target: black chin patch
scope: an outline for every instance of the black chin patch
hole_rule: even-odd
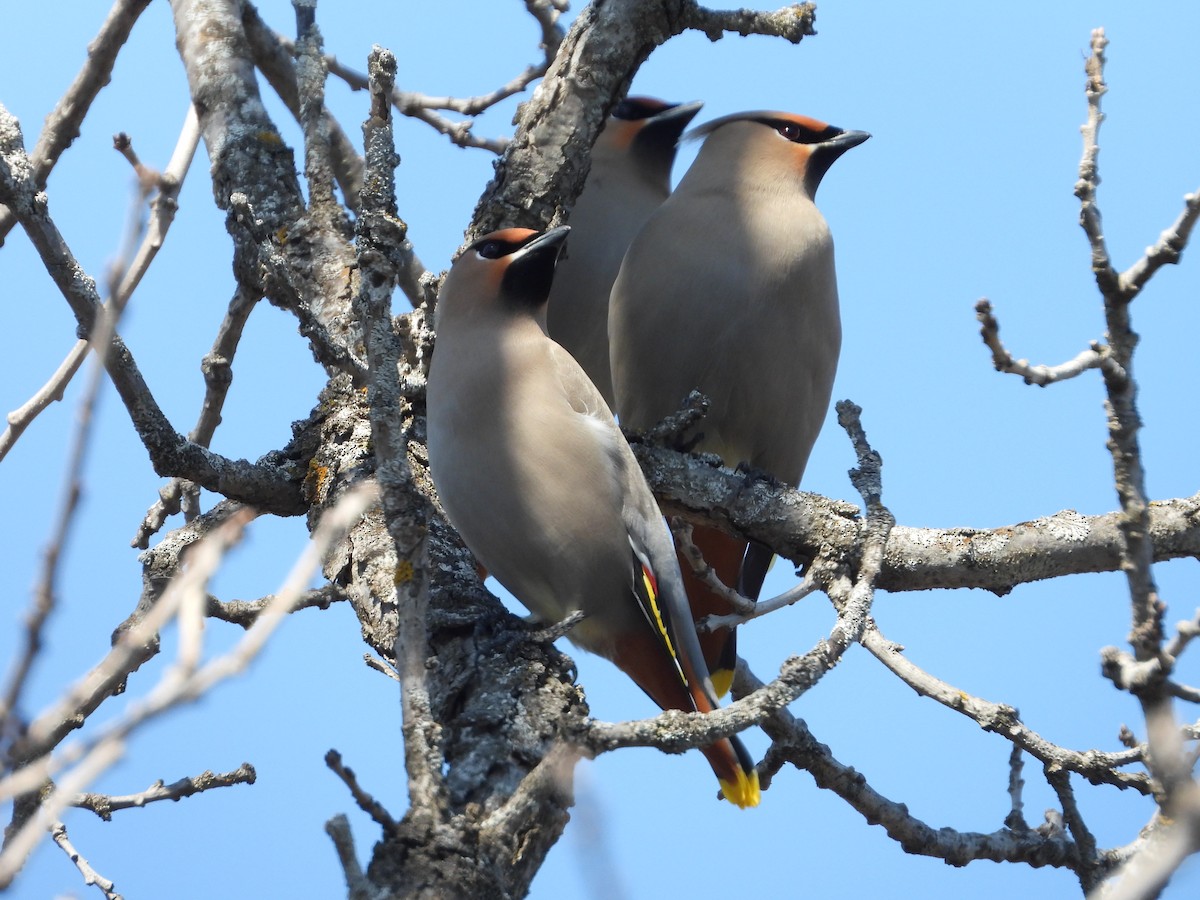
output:
[[[500,290],[503,301],[513,306],[538,307],[547,302],[551,288],[557,262],[563,243],[562,238],[546,240],[544,235],[534,235],[514,252],[511,260],[502,277]]]

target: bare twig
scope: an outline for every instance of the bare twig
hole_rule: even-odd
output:
[[[741,35],[762,34],[780,37],[794,44],[799,43],[803,38],[814,34],[813,27],[816,5],[811,3],[799,3],[771,12],[743,9],[726,11],[708,9],[696,3],[689,3],[684,7],[688,15],[686,27],[704,32],[712,41],[720,40],[728,31]]]
[[[205,609],[206,616],[230,623],[248,629],[275,601],[274,594],[252,601],[221,601],[209,596]],[[334,603],[347,600],[344,590],[335,585],[326,585],[320,588],[307,591],[295,600],[291,608],[292,612],[311,608],[326,610]]]
[[[425,122],[457,146],[485,149],[498,154],[503,152],[509,143],[509,138],[483,138],[474,134],[472,118],[456,122],[435,111],[442,110],[470,117],[476,116],[506,99],[524,91],[535,81],[543,76],[557,53],[564,36],[558,19],[566,4],[547,0],[526,0],[525,6],[540,26],[543,60],[531,65],[505,84],[485,94],[463,98],[430,95],[391,88],[390,102],[400,114]],[[325,56],[325,63],[330,73],[341,79],[354,90],[368,89],[368,77],[342,63],[332,56]],[[288,47],[287,39],[279,38],[281,45]]]
[[[325,830],[332,840],[346,879],[349,900],[367,900],[376,896],[372,886],[366,877],[357,858],[353,837],[348,818],[343,814],[338,814],[326,822]]]
[[[116,58],[149,0],[116,0],[96,37],[89,43],[87,57],[75,79],[49,116],[31,156],[32,178],[38,190],[44,189],[49,175],[60,156],[79,134],[81,125],[99,91],[109,83]],[[0,207],[0,245],[17,220],[12,210]]]
[[[325,755],[325,763],[346,785],[359,808],[368,814],[382,829],[385,835],[389,835],[396,830],[397,824],[395,820],[385,808],[359,784],[353,770],[344,765],[341,754],[332,748]]]
[[[1020,376],[1028,384],[1042,386],[1076,377],[1091,369],[1102,369],[1107,367],[1115,373],[1121,374],[1119,365],[1113,358],[1106,347],[1094,341],[1090,348],[1068,361],[1054,366],[1032,365],[1025,359],[1015,359],[1004,346],[999,337],[999,324],[993,314],[990,302],[982,298],[976,305],[977,318],[981,324],[981,337],[992,353],[993,363],[997,371]]]
[[[224,773],[203,772],[199,776],[182,778],[168,785],[159,780],[142,792],[128,795],[112,795],[93,793],[81,793],[71,800],[70,806],[89,810],[105,821],[111,821],[113,811],[143,807],[150,803],[168,800],[176,801],[208,790],[240,784],[253,784],[257,776],[253,766],[244,762],[238,769]]]
[[[200,362],[205,384],[205,395],[199,417],[188,438],[201,446],[208,447],[221,420],[224,403],[232,382],[232,364],[247,320],[261,296],[239,285],[232,298],[211,349]],[[186,479],[174,478],[160,489],[159,498],[150,508],[130,545],[143,549],[148,546],[149,538],[161,528],[167,517],[180,511],[182,498],[192,497],[192,514],[187,517],[188,522],[199,511],[195,509],[199,487]]]
[[[1027,831],[1029,827],[1024,816],[1023,790],[1025,783],[1023,776],[1023,754],[1021,748],[1014,744],[1010,753],[1008,791],[1011,801],[1011,810],[1003,822],[1007,827],[1016,832]]]
[[[722,582],[715,571],[705,560],[701,551],[693,541],[693,526],[682,519],[672,518],[669,523],[679,552],[683,555],[700,581],[739,615],[734,617],[740,622],[754,617],[757,605],[755,601],[743,596]],[[706,622],[706,627],[712,627],[712,622]],[[721,621],[730,617],[720,617]],[[718,617],[705,617],[709,619]]]
[[[88,350],[88,342],[80,339],[74,346],[48,381],[22,406],[10,412],[6,417],[7,426],[0,438],[0,461],[4,458],[12,447],[36,417],[54,402],[62,400],[67,387],[85,358]]]
[[[135,258],[122,278],[114,280],[110,303],[104,308],[109,311],[100,321],[108,322],[118,316],[160,247],[174,215],[177,194],[199,139],[194,110],[191,106],[174,155],[166,172],[160,175],[137,161],[127,137],[122,134],[119,149],[132,159],[142,187],[142,199],[154,189],[158,189],[147,235]],[[89,342],[81,340],[71,350],[50,380],[23,406],[8,415],[8,427],[0,438],[0,461],[34,418],[56,400],[61,400],[66,387],[74,376],[86,355]],[[110,335],[99,329],[91,338],[99,346],[104,346]]]
[[[100,356],[157,471],[163,474],[184,474],[216,492],[246,500],[262,509],[287,514],[296,514],[306,508],[296,480],[272,466],[227,460],[183,438],[175,430],[155,400],[123,341],[114,331]],[[14,211],[54,281],[74,312],[82,333],[92,339],[104,314],[93,280],[85,274],[48,214],[45,195],[38,193],[33,183],[31,164],[24,153],[19,123],[0,105],[0,202],[5,202]]]
[[[1028,863],[1037,866],[1050,865],[1074,868],[1079,862],[1078,849],[1061,833],[1042,834],[1032,830],[1016,831],[1006,828],[986,834],[949,828],[935,828],[914,817],[905,805],[887,798],[872,788],[864,774],[836,759],[828,747],[817,739],[802,720],[797,719],[785,708],[761,724],[773,742],[763,766],[777,769],[786,761],[810,773],[820,788],[830,790],[863,816],[866,822],[880,826],[907,852],[941,859],[952,865],[962,865],[982,859]],[[741,691],[756,690],[762,683],[747,669],[739,664],[735,689]]]
[[[885,638],[872,621],[863,637],[863,646],[889,670],[920,695],[930,697],[948,708],[967,716],[986,730],[999,734],[1046,765],[1052,765],[1081,774],[1093,783],[1106,783],[1122,788],[1132,788],[1143,794],[1150,794],[1153,787],[1144,774],[1120,772],[1119,768],[1144,760],[1141,749],[1127,750],[1119,753],[1079,752],[1055,745],[1026,727],[1013,707],[977,698],[921,669],[903,656],[901,647]]]
[[[23,647],[0,704],[0,734],[6,733],[9,717],[18,709],[27,679],[42,648],[42,631],[57,602],[57,586],[60,562],[66,552],[83,488],[83,479],[87,455],[90,447],[95,410],[103,380],[103,370],[97,365],[81,399],[71,447],[63,480],[64,489],[57,518],[47,544],[31,610],[26,616]]]
[[[1200,216],[1200,191],[1184,195],[1184,209],[1174,223],[1161,234],[1157,242],[1146,250],[1145,255],[1119,276],[1119,289],[1122,294],[1131,297],[1136,296],[1162,265],[1179,263],[1195,223]]]
[[[1081,204],[1080,220],[1091,248],[1092,266],[1103,301],[1110,351],[1124,374],[1104,370],[1109,442],[1117,493],[1123,515],[1119,526],[1123,537],[1122,566],[1130,596],[1132,624],[1129,639],[1137,665],[1129,686],[1141,705],[1147,724],[1146,764],[1158,787],[1156,798],[1169,818],[1176,816],[1173,807],[1177,799],[1196,786],[1185,763],[1168,682],[1174,660],[1164,653],[1163,617],[1166,607],[1160,600],[1152,569],[1154,554],[1139,437],[1141,418],[1137,402],[1137,386],[1132,376],[1134,354],[1138,340],[1131,323],[1131,302],[1153,271],[1179,253],[1196,216],[1191,199],[1179,226],[1181,232],[1147,253],[1148,262],[1132,280],[1123,285],[1111,266],[1095,196],[1100,179],[1097,165],[1099,125],[1103,120],[1099,102],[1107,89],[1103,79],[1107,40],[1101,28],[1092,32],[1091,53],[1085,66],[1088,77],[1088,119],[1082,129],[1084,148],[1076,190]],[[1105,650],[1107,673],[1118,657]]]
[[[1200,635],[1200,608],[1198,608],[1192,619],[1179,622],[1176,628],[1176,633],[1167,644],[1164,649],[1165,654],[1176,659],[1181,656],[1189,643]]]
[[[1104,867],[1097,853],[1097,845],[1093,835],[1086,825],[1077,804],[1068,772],[1056,766],[1046,766],[1045,771],[1047,781],[1054,790],[1059,800],[1064,820],[1075,842],[1080,858],[1080,864],[1075,870],[1084,891],[1089,892],[1098,885],[1104,873]]]
[[[320,566],[330,543],[358,519],[375,498],[374,491],[365,486],[347,491],[335,506],[325,512],[306,547],[271,604],[230,651],[202,665],[197,644],[186,635],[188,610],[202,609],[205,598],[204,587],[237,531],[225,529],[216,533],[223,541],[207,540],[192,550],[188,568],[172,583],[154,608],[121,638],[115,654],[123,643],[145,643],[173,616],[180,615],[180,656],[143,700],[130,705],[124,715],[77,751],[65,754],[55,764],[48,760],[26,768],[45,778],[74,757],[80,760],[43,796],[35,814],[13,832],[0,855],[0,889],[8,885],[51,822],[94,779],[123,755],[129,737],[145,724],[182,705],[195,702],[221,682],[244,671],[258,655]],[[0,782],[0,798],[11,795],[14,783],[24,784],[28,778],[20,773]],[[104,676],[106,681],[122,669],[114,662]],[[72,708],[78,689],[61,706]]]
[[[86,885],[93,885],[102,892],[107,900],[123,900],[122,895],[117,892],[112,881],[102,876],[94,870],[88,861],[73,845],[69,839],[65,824],[56,819],[52,824],[50,831],[53,841],[65,852],[82,876]]]
[[[364,654],[364,662],[369,668],[381,673],[397,683],[401,682],[401,678],[393,666],[389,664],[385,661],[371,654]]]
[[[1112,266],[1103,232],[1101,213],[1096,202],[1096,191],[1100,181],[1098,167],[1099,141],[1099,129],[1105,118],[1101,110],[1101,99],[1108,90],[1103,78],[1104,52],[1107,42],[1102,28],[1092,32],[1092,52],[1086,63],[1087,85],[1088,117],[1081,129],[1084,139],[1084,149],[1079,169],[1080,177],[1075,186],[1075,194],[1081,200],[1080,223],[1087,236],[1091,250],[1093,272],[1102,292],[1107,295],[1117,289],[1117,275]]]

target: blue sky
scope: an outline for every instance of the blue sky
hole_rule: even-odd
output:
[[[1089,515],[1115,508],[1099,378],[1094,374],[1043,390],[993,372],[972,312],[982,295],[994,302],[1010,351],[1035,362],[1060,363],[1102,336],[1103,321],[1074,196],[1085,114],[1083,64],[1092,27],[1105,26],[1110,42],[1100,160],[1105,231],[1116,266],[1127,268],[1180,212],[1183,194],[1200,186],[1200,125],[1193,94],[1196,5],[1062,2],[1031,9],[995,4],[893,4],[829,0],[818,8],[817,35],[797,47],[778,40],[682,36],[653,54],[634,82],[635,92],[706,103],[697,122],[743,109],[781,108],[874,134],[836,163],[821,187],[820,203],[836,238],[845,344],[834,396],[859,402],[868,436],[884,458],[884,498],[902,525],[994,527],[1072,508]],[[259,783],[118,814],[111,824],[79,811],[66,820],[76,847],[128,897],[336,896],[344,887],[323,822],[338,811],[349,813],[364,862],[378,834],[322,762],[332,746],[397,816],[405,804],[395,686],[363,666],[357,626],[347,608],[294,615],[250,674],[142,733],[98,788],[115,794],[252,761]],[[533,897],[788,896],[1063,897],[1078,891],[1071,874],[981,862],[960,870],[904,852],[804,773],[785,769],[755,811],[717,804],[704,758],[629,749],[580,767],[574,820],[533,884]],[[1024,586],[1003,598],[971,591],[877,596],[874,617],[915,663],[973,694],[1018,706],[1029,727],[1065,747],[1115,749],[1121,723],[1140,730],[1137,707],[1099,677],[1099,649],[1124,642],[1129,616],[1122,578],[1111,573]],[[1008,744],[910,691],[858,648],[793,708],[838,757],[932,826],[991,832],[1005,817]],[[154,2],[138,24],[112,79],[49,183],[50,210],[88,272],[99,277],[120,244],[133,190],[130,169],[109,144],[124,129],[147,164],[165,165],[188,102],[167,5]],[[113,391],[103,394],[81,516],[65,559],[59,602],[26,712],[36,711],[99,658],[140,591],[140,567],[127,542],[160,486]],[[192,427],[204,391],[199,367],[233,289],[229,244],[200,152],[186,183],[168,243],[134,299],[121,330],[164,409],[181,432]],[[480,94],[504,82],[536,57],[537,29],[520,4],[472,1],[453,4],[326,3],[317,11],[329,51],[360,69],[373,42],[396,51],[401,88],[436,94]],[[1156,277],[1133,308],[1148,490],[1155,499],[1194,494],[1200,269],[1192,252]],[[82,379],[42,416],[1,465],[0,661],[9,660],[55,511]],[[322,378],[291,318],[263,303],[248,324],[216,450],[250,459],[281,445],[314,403]],[[455,148],[420,122],[397,125],[399,208],[428,267],[446,267],[492,169],[490,153]],[[0,101],[22,120],[28,147],[77,69],[104,13],[100,6],[50,2],[5,10],[13,40],[0,59]],[[74,320],[18,230],[0,251],[0,282],[10,339],[0,362],[0,408],[14,409],[45,381],[74,341]],[[256,521],[214,586],[220,597],[250,599],[276,589],[306,538],[302,521]],[[819,597],[744,628],[739,649],[762,678],[790,654],[805,651],[833,624],[827,601]],[[1151,813],[1147,802],[1112,789],[1076,785],[1084,814],[1105,847],[1130,842]],[[576,655],[594,716],[617,721],[654,713],[643,694],[602,659]],[[831,418],[809,462],[804,488],[857,502],[846,475],[854,452]],[[89,895],[65,855],[44,844],[15,888],[16,896]],[[1156,567],[1170,622],[1192,616],[1198,591],[1194,560]],[[331,82],[328,100],[356,144],[367,98]],[[1026,769],[1026,815],[1034,822],[1054,800],[1032,760]],[[514,100],[478,119],[480,134],[509,134]],[[285,34],[293,29],[289,3],[261,2],[264,18]],[[1166,896],[1192,897],[1200,884],[1194,861]],[[271,113],[294,148],[298,131],[276,103]],[[160,671],[165,653],[130,684],[132,697]],[[214,622],[212,647],[227,647],[239,632]],[[789,567],[777,565],[764,594],[791,584]],[[1195,648],[1180,677],[1200,682]]]

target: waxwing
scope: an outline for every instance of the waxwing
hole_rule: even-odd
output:
[[[506,228],[475,241],[454,263],[441,290],[436,313],[436,342],[428,380],[428,447],[432,476],[445,513],[482,565],[539,619],[553,624],[578,610],[587,615],[568,635],[574,644],[612,660],[663,708],[708,712],[717,707],[666,525],[633,455],[600,394],[574,359],[543,332],[540,323],[559,252],[569,229],[562,226],[542,234],[522,228]],[[751,758],[736,737],[703,748],[727,799],[741,807],[757,805],[760,789]]]
[[[569,217],[573,235],[565,257],[558,265],[548,307],[548,334],[574,356],[612,408],[613,402],[607,333],[609,293],[627,246],[652,212],[667,198],[670,190],[670,175],[680,134],[702,106],[700,102],[677,105],[650,98],[630,97],[618,103],[592,149],[589,177]]]
[[[707,416],[695,426],[696,450],[719,454],[728,466],[748,465],[797,486],[826,413],[838,359],[841,335],[832,238],[814,199],[823,174],[842,153],[868,139],[867,132],[843,130],[807,117],[782,112],[756,111],[727,116],[705,124],[685,137],[704,139],[698,156],[670,197],[652,215],[629,247],[611,293],[609,327],[616,410],[624,427],[649,428],[679,408],[689,391],[697,388],[711,401]],[[723,582],[756,598],[772,556],[766,547],[735,540],[715,529],[696,528],[695,541]],[[735,636],[730,628],[701,636],[706,662],[719,695],[729,686],[736,657]],[[730,611],[683,566],[694,616]]]

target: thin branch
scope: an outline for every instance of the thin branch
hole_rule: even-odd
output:
[[[1084,139],[1084,149],[1079,168],[1080,176],[1075,186],[1075,193],[1081,202],[1080,223],[1086,233],[1091,251],[1092,269],[1101,292],[1108,295],[1117,289],[1117,275],[1112,266],[1103,232],[1102,217],[1096,201],[1096,193],[1100,180],[1098,165],[1099,143],[1099,129],[1105,117],[1101,110],[1101,99],[1108,90],[1103,78],[1104,52],[1107,42],[1102,28],[1092,32],[1092,52],[1086,63],[1088,115],[1087,120],[1081,129]]]
[[[1179,622],[1176,627],[1176,633],[1164,648],[1164,653],[1171,658],[1178,659],[1191,641],[1200,635],[1200,608],[1197,608],[1196,612],[1192,619]]]
[[[115,890],[115,884],[95,871],[90,864],[74,846],[69,839],[65,824],[56,819],[51,825],[50,832],[52,839],[65,853],[78,870],[83,878],[86,885],[93,885],[102,892],[107,900],[123,900],[122,895]]]
[[[890,671],[920,695],[929,697],[972,720],[985,730],[999,734],[1047,766],[1053,765],[1082,775],[1093,784],[1107,783],[1120,788],[1131,788],[1145,795],[1153,793],[1153,786],[1144,774],[1119,772],[1120,767],[1143,761],[1143,753],[1139,748],[1116,753],[1103,753],[1093,750],[1081,752],[1061,747],[1046,740],[1021,722],[1017,710],[1010,706],[977,698],[921,669],[903,656],[901,647],[885,637],[871,621],[862,639],[863,646]]]
[[[205,615],[247,629],[251,627],[263,613],[275,603],[276,599],[274,595],[268,595],[255,601],[220,601],[210,595],[205,608]],[[325,610],[335,603],[347,600],[345,591],[337,585],[330,584],[303,593],[292,603],[291,612],[313,608]]]
[[[35,590],[32,607],[26,617],[22,650],[0,704],[0,734],[6,733],[9,718],[18,708],[29,675],[42,649],[42,633],[46,622],[56,606],[60,563],[67,549],[83,489],[84,473],[92,436],[95,410],[103,380],[102,370],[96,366],[81,399],[63,481],[64,489],[56,520],[43,555],[41,571]]]
[[[292,43],[274,32],[264,23],[253,4],[248,3],[243,6],[242,22],[255,64],[299,124],[301,118],[300,102]],[[348,207],[355,212],[358,208],[363,174],[363,161],[340,125],[327,109],[322,109],[323,129],[328,136],[333,170]]]
[[[189,114],[168,170],[160,176],[137,161],[126,135],[119,148],[133,161],[145,194],[157,187],[158,195],[155,199],[148,232],[135,258],[112,292],[108,316],[118,316],[160,247],[174,215],[177,195],[199,138],[194,109],[189,106]],[[53,401],[62,399],[63,393],[85,358],[88,345],[87,340],[77,342],[48,383],[39,390],[30,401],[7,416],[9,426],[0,437],[0,461],[34,419]],[[104,344],[103,335],[97,334],[93,338],[100,345]]]
[[[397,683],[401,682],[400,676],[394,667],[385,661],[371,654],[364,654],[364,662],[369,668],[381,673]]]
[[[180,706],[196,702],[223,681],[243,672],[263,649],[321,563],[330,543],[356,522],[375,499],[375,491],[364,486],[347,491],[335,506],[325,512],[303,552],[280,588],[273,603],[230,651],[201,666],[198,653],[189,653],[187,637],[182,633],[187,624],[181,617],[181,655],[144,699],[130,705],[123,716],[82,747],[80,761],[46,793],[37,809],[11,837],[0,854],[0,889],[7,887],[50,823],[86,786],[123,756],[129,737],[143,725]],[[124,638],[145,641],[172,617],[186,614],[189,606],[203,608],[205,585],[222,558],[227,547],[210,539],[193,550],[188,566],[168,588],[158,604]],[[0,782],[0,798],[11,790],[12,777]],[[49,773],[57,767],[48,763],[27,767]],[[228,541],[234,534],[227,529],[222,536]],[[64,754],[64,761],[76,754]]]
[[[371,900],[377,895],[371,883],[367,879],[357,858],[353,837],[348,818],[343,814],[338,814],[326,822],[325,830],[332,840],[347,883],[349,900]]]
[[[1167,681],[1175,661],[1163,653],[1165,604],[1161,602],[1152,569],[1154,553],[1139,436],[1141,418],[1137,402],[1137,385],[1133,378],[1133,359],[1138,339],[1131,322],[1131,302],[1137,294],[1126,293],[1111,266],[1096,205],[1096,189],[1099,183],[1097,134],[1101,120],[1100,100],[1107,89],[1103,79],[1107,40],[1101,28],[1092,32],[1092,52],[1085,65],[1088,78],[1088,122],[1083,126],[1084,150],[1076,192],[1081,202],[1081,221],[1091,248],[1093,269],[1103,301],[1110,351],[1125,373],[1122,377],[1104,370],[1109,440],[1116,489],[1122,513],[1119,526],[1123,539],[1121,566],[1129,590],[1132,620],[1129,640],[1137,666],[1130,688],[1142,707],[1147,727],[1146,765],[1157,785],[1156,799],[1168,817],[1175,818],[1174,804],[1196,786],[1185,760]],[[1148,264],[1134,280],[1142,285],[1158,262]],[[1105,650],[1105,671],[1109,675],[1118,656]],[[1189,231],[1196,214],[1189,209],[1184,213],[1184,232]],[[1147,256],[1157,261],[1173,251],[1151,249]]]
[[[837,663],[849,643],[837,646],[823,639],[804,655],[785,660],[776,678],[725,707],[706,713],[667,710],[652,718],[618,723],[586,720],[571,734],[572,741],[592,756],[626,747],[654,747],[668,753],[680,753],[693,748],[707,745],[759,724],[808,691]]]
[[[693,526],[679,518],[672,518],[669,523],[679,552],[684,557],[699,580],[739,615],[734,616],[706,617],[705,623],[706,629],[714,626],[707,619],[724,620],[732,617],[737,620],[732,624],[738,624],[755,616],[757,605],[755,601],[743,596],[722,582],[713,568],[706,562],[700,549],[693,541]]]
[[[36,417],[54,402],[62,400],[67,387],[87,355],[88,342],[80,339],[71,349],[50,379],[24,404],[6,415],[7,428],[0,436],[0,462],[4,459],[8,452]]]
[[[941,859],[949,864],[959,866],[981,859],[1003,862],[1024,862],[1034,866],[1047,865],[1074,868],[1079,864],[1078,850],[1073,843],[1060,833],[1044,835],[1032,830],[1016,831],[1006,828],[988,834],[933,827],[911,815],[906,805],[887,798],[873,788],[862,773],[836,759],[828,747],[817,739],[802,720],[797,719],[785,708],[761,724],[773,742],[764,763],[776,768],[786,761],[811,774],[819,788],[832,791],[860,814],[868,824],[879,825],[907,852]],[[762,683],[743,666],[738,666],[736,690],[756,690]]]
[[[687,14],[687,28],[702,31],[713,41],[719,40],[728,32],[746,36],[753,34],[779,37],[797,45],[804,37],[813,35],[816,5],[812,3],[800,3],[771,12],[764,12],[742,9],[725,11],[708,9],[696,3],[689,3],[684,6]]]
[[[79,135],[81,125],[100,90],[109,83],[116,59],[141,14],[149,4],[149,0],[116,0],[95,38],[89,43],[87,57],[76,77],[47,119],[31,157],[32,177],[38,191],[44,189],[49,175],[61,155]],[[0,207],[0,245],[17,220],[12,210]]]
[[[987,299],[981,299],[975,307],[978,320],[981,324],[981,337],[991,351],[994,365],[997,371],[1022,377],[1026,384],[1042,386],[1076,377],[1091,369],[1102,369],[1106,367],[1115,374],[1123,375],[1119,365],[1113,358],[1106,347],[1094,341],[1089,348],[1068,361],[1054,366],[1032,365],[1025,359],[1015,359],[1004,346],[999,337],[999,324],[993,315],[991,304]]]
[[[349,790],[359,808],[368,814],[381,828],[386,836],[395,833],[397,826],[397,822],[384,807],[359,784],[353,770],[344,765],[341,754],[332,748],[325,755],[325,763],[343,782]]]
[[[1119,289],[1124,295],[1132,297],[1137,295],[1154,274],[1164,265],[1178,263],[1186,246],[1192,230],[1200,214],[1200,191],[1184,195],[1184,209],[1174,223],[1161,234],[1157,242],[1146,250],[1145,255],[1119,276]]]
[[[157,636],[164,626],[175,616],[183,595],[202,584],[225,550],[239,539],[244,528],[253,516],[249,511],[243,510],[223,520],[207,537],[191,548],[186,569],[182,568],[165,588],[158,600],[137,623],[124,631],[104,658],[59,699],[33,721],[23,737],[9,754],[19,764],[46,757],[71,730],[80,727],[103,700],[114,694],[130,673],[156,652]],[[0,782],[0,798],[17,792],[4,789],[4,782]]]
[[[189,103],[176,145],[167,166],[161,174],[154,173],[135,163],[135,169],[139,175],[139,182],[148,180],[155,193],[151,206],[151,215],[145,234],[134,258],[113,291],[112,301],[118,317],[161,248],[178,209],[177,199],[199,144],[200,134],[198,118],[195,106]],[[127,146],[125,153],[133,153],[128,136],[119,135]]]
[[[142,792],[128,795],[112,795],[93,793],[81,793],[70,801],[71,806],[89,810],[105,821],[111,821],[113,812],[127,809],[143,807],[150,803],[167,800],[176,801],[209,790],[241,784],[254,784],[257,776],[252,764],[243,762],[238,769],[224,773],[213,773],[210,769],[195,777],[185,777],[169,785],[159,780]]]
[[[234,294],[211,349],[201,360],[201,369],[205,383],[205,395],[197,422],[187,438],[203,447],[209,447],[216,429],[221,422],[224,403],[232,383],[232,365],[247,319],[262,296],[239,285]],[[151,506],[130,545],[144,550],[148,546],[149,538],[160,529],[168,517],[180,511],[182,500],[191,496],[194,509],[199,490],[198,486],[186,479],[174,478],[159,490],[159,500]]]
[[[183,438],[175,430],[155,400],[123,340],[114,332],[103,348],[102,360],[158,473],[166,475],[184,475],[218,493],[243,499],[265,510],[285,514],[297,514],[306,508],[296,481],[273,466],[228,460]],[[94,337],[104,313],[93,280],[85,274],[48,214],[45,196],[35,190],[30,163],[22,148],[22,138],[18,122],[0,105],[0,202],[5,202],[14,211],[58,287],[74,313],[84,336]]]
[[[523,92],[535,81],[543,76],[554,59],[565,34],[557,21],[566,4],[549,0],[525,0],[525,7],[540,26],[543,60],[531,65],[505,84],[485,94],[463,98],[430,95],[393,88],[389,95],[392,106],[402,115],[422,121],[450,139],[456,146],[485,149],[498,154],[503,152],[509,143],[509,138],[484,138],[473,134],[473,120],[455,121],[438,114],[435,110],[451,111],[464,116],[474,117],[510,97]],[[367,90],[369,81],[367,76],[343,64],[331,55],[324,57],[328,72],[342,80],[353,90]],[[292,52],[290,43],[277,35],[280,45]]]
[[[1100,882],[1104,873],[1104,867],[1098,854],[1095,838],[1086,825],[1077,804],[1068,772],[1056,766],[1048,765],[1045,769],[1046,779],[1057,795],[1062,811],[1064,821],[1069,829],[1079,853],[1081,864],[1075,870],[1085,893],[1094,889]]]
[[[1008,790],[1011,801],[1011,808],[1009,814],[1005,817],[1004,824],[1010,829],[1016,832],[1026,831],[1030,830],[1024,815],[1023,791],[1025,784],[1023,777],[1023,768],[1024,762],[1023,753],[1020,747],[1014,744],[1010,752]]]

